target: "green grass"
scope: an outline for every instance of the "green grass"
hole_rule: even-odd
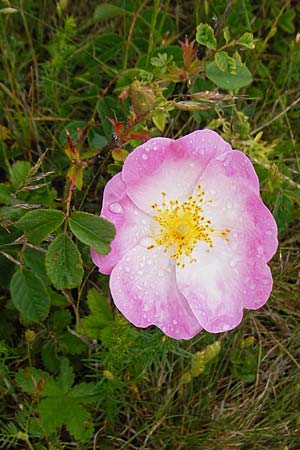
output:
[[[267,1],[164,2],[130,1],[99,2],[7,1],[2,0],[0,12],[0,225],[0,448],[40,450],[44,449],[213,450],[300,450],[300,378],[299,247],[300,163],[299,159],[300,75],[299,4],[277,0]],[[214,129],[252,159],[260,179],[262,197],[275,216],[279,229],[279,249],[271,264],[275,284],[271,298],[261,310],[246,312],[242,324],[231,332],[214,335],[203,332],[190,341],[173,341],[156,329],[135,329],[114,309],[108,290],[108,277],[99,275],[90,260],[88,246],[81,242],[82,236],[73,229],[74,257],[83,268],[65,267],[75,281],[57,290],[58,280],[47,276],[44,258],[52,241],[69,226],[67,220],[49,229],[50,236],[40,240],[15,223],[29,210],[47,209],[64,211],[66,218],[75,211],[98,213],[105,183],[120,170],[126,154],[141,142],[138,138],[146,133],[148,138],[161,135],[174,138],[205,127]],[[199,59],[185,65],[179,41],[194,40],[199,22],[214,26],[219,50],[227,51],[230,64],[236,51],[252,73],[252,84],[246,83],[244,73],[241,88],[229,91],[218,88],[204,65],[214,61],[215,50],[196,44]],[[39,313],[31,311],[12,295],[16,272],[22,265],[37,280],[28,295],[36,295],[43,308]],[[226,97],[199,102],[191,95],[205,90],[222,92]],[[121,151],[112,141],[113,126],[108,118],[128,125],[118,130]],[[238,40],[246,32],[253,33],[255,49],[239,45]],[[223,39],[225,26],[230,32],[229,46]],[[69,155],[73,144],[79,163]],[[66,129],[71,133],[66,151]],[[77,187],[69,188],[72,176]]]

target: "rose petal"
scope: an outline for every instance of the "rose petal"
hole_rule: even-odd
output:
[[[166,335],[178,339],[189,339],[200,331],[201,327],[195,318],[185,299],[176,286],[174,260],[169,259],[163,252],[161,248],[148,249],[142,245],[138,245],[127,253],[112,271],[110,282],[110,287],[113,299],[117,307],[128,320],[138,327],[147,327],[152,324],[158,326]]]
[[[256,309],[260,307],[268,300],[272,287],[272,278],[270,270],[265,262],[263,253],[258,251],[259,247],[256,240],[248,240],[243,233],[235,232],[228,242],[220,237],[214,239],[214,247],[209,252],[206,244],[202,243],[198,244],[192,255],[198,261],[193,263],[187,263],[184,268],[177,267],[176,272],[177,284],[180,290],[187,300],[198,321],[207,331],[216,333],[229,330],[237,326],[242,319],[243,308]]]
[[[210,219],[214,228],[221,230],[225,228],[229,228],[232,234],[235,231],[241,231],[250,238],[255,240],[262,246],[266,262],[275,254],[278,244],[276,223],[272,215],[263,203],[259,196],[257,177],[251,164],[248,158],[239,151],[232,151],[211,161],[199,179],[199,183],[205,191],[205,201],[212,200],[212,203],[207,202],[203,206],[204,215],[206,219]]]
[[[114,224],[116,228],[116,235],[111,244],[111,252],[106,255],[101,255],[91,248],[91,254],[93,261],[101,273],[110,274],[112,269],[128,250],[135,246],[143,237],[149,234],[149,225],[152,219],[134,205],[127,195],[125,190],[125,186],[121,178],[121,174],[117,174],[107,183],[104,192],[101,216],[105,218]]]
[[[127,194],[138,207],[147,212],[152,212],[151,205],[156,202],[160,203],[162,199],[162,192],[166,192],[168,199],[172,199],[183,200],[186,196],[191,194],[198,179],[210,160],[223,153],[231,150],[230,145],[223,140],[218,134],[210,130],[196,131],[178,140],[174,140],[163,138],[155,138],[136,148],[127,158],[124,164],[122,174],[122,178],[126,186]]]

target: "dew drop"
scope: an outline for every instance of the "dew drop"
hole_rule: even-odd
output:
[[[257,246],[257,249],[258,255],[262,255],[264,252],[263,247],[261,246]]]
[[[230,329],[230,325],[225,323],[226,324],[223,324],[222,330],[224,331],[228,331]]]
[[[174,319],[172,322],[174,325],[177,325],[178,322]]]
[[[148,156],[144,153],[141,155],[142,159],[147,160],[148,158]]]
[[[124,268],[125,272],[129,273],[130,271],[129,267],[128,266],[124,266]]]
[[[233,259],[230,263],[230,266],[233,268],[237,265],[238,261],[237,259]]]
[[[123,212],[123,209],[120,203],[116,202],[114,202],[110,204],[108,210],[109,208],[110,212],[114,213],[115,214],[119,214]]]
[[[227,208],[230,209],[231,209],[233,205],[231,201],[228,201],[226,204]]]

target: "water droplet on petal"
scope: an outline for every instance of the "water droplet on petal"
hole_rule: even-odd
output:
[[[230,263],[230,266],[233,268],[237,265],[238,261],[237,259],[233,259]]]
[[[257,249],[258,255],[262,255],[264,252],[263,247],[261,246],[257,246]]]
[[[231,201],[228,201],[226,204],[227,208],[230,209],[231,209],[233,205]]]
[[[114,202],[110,204],[108,208],[110,212],[117,214],[119,214],[123,212],[123,209],[120,203],[116,202]]]
[[[230,329],[230,325],[225,323],[226,324],[223,324],[222,330],[224,331],[228,331]]]
[[[177,325],[178,322],[174,319],[172,322],[174,325]]]
[[[148,156],[144,153],[141,155],[142,159],[147,160],[148,158]]]

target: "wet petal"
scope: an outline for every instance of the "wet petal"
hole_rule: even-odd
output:
[[[159,203],[162,198],[162,192],[166,192],[168,199],[172,199],[183,200],[187,195],[191,194],[198,179],[210,160],[223,153],[231,150],[230,145],[223,140],[218,134],[210,130],[197,131],[177,140],[173,140],[165,138],[155,138],[136,148],[127,158],[124,164],[122,174],[122,178],[126,186],[127,194],[138,207],[147,212],[151,212],[151,205],[156,202]]]
[[[121,174],[116,174],[107,184],[104,191],[102,211],[100,215],[114,224],[116,228],[116,235],[111,244],[111,252],[107,255],[101,255],[92,249],[91,254],[93,261],[99,268],[100,273],[110,274],[112,269],[125,253],[133,247],[145,236],[149,234],[150,223],[152,219],[133,204],[127,195],[125,190],[125,186],[121,178]]]
[[[166,335],[178,339],[189,339],[199,332],[201,328],[182,294],[178,290],[176,283],[174,261],[169,259],[160,248],[148,250],[146,241],[143,245],[138,245],[126,254],[113,270],[110,279],[110,287],[113,299],[117,307],[131,323],[139,327],[147,327],[152,324],[158,326]]]
[[[199,183],[205,191],[205,200],[211,200],[213,203],[204,203],[203,208],[205,217],[210,219],[214,228],[221,230],[225,228],[229,228],[232,234],[235,231],[241,231],[250,239],[255,239],[263,249],[265,260],[266,262],[275,254],[278,244],[276,223],[272,215],[263,203],[259,196],[257,177],[251,164],[248,158],[240,152],[236,151],[232,151],[213,160],[202,174],[199,180]]]
[[[270,270],[265,261],[264,255],[259,244],[256,240],[248,239],[244,233],[235,232],[229,242],[219,237],[214,240],[214,247],[208,252],[207,246],[203,243],[198,244],[193,254],[197,261],[193,263],[187,263],[184,268],[178,267],[176,276],[179,289],[186,298],[194,314],[203,328],[210,332],[222,332],[236,327],[242,319],[243,308],[256,309],[260,307],[268,300],[272,287],[272,278]]]

